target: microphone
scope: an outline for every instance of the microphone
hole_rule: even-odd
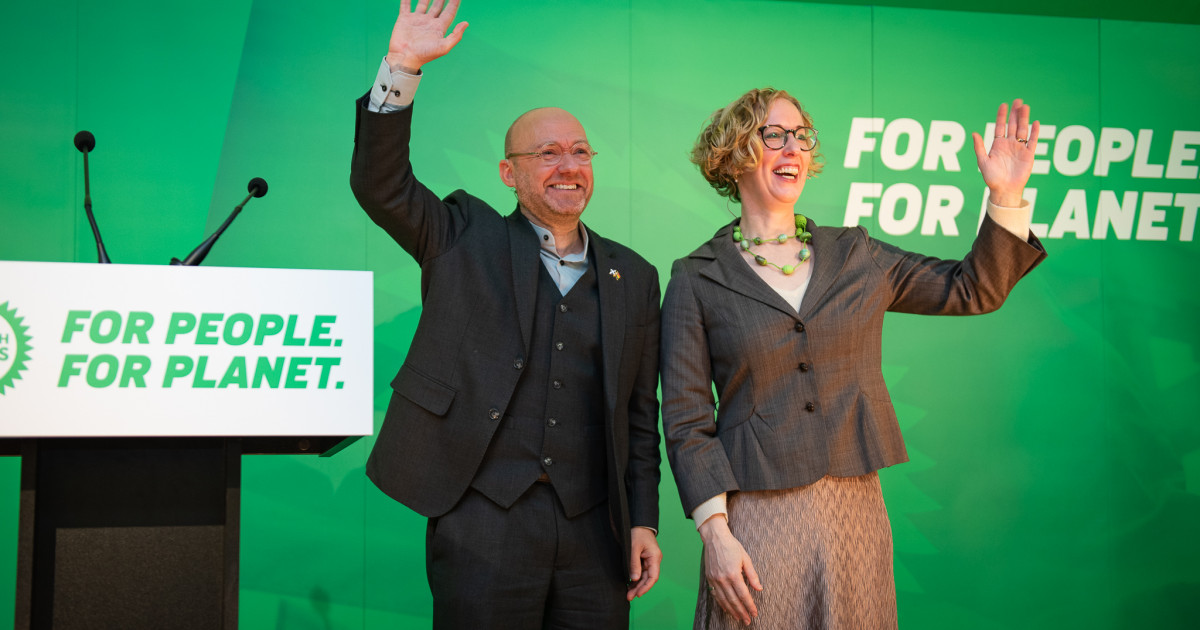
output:
[[[84,130],[77,133],[74,138],[74,145],[83,155],[84,176],[85,190],[84,208],[96,241],[99,263],[111,263],[103,243],[92,209],[92,204],[90,194],[90,181],[88,161],[88,155],[95,147],[95,137],[91,132]]]
[[[90,132],[85,130],[77,133],[74,138],[74,144],[77,149],[85,154],[95,148],[95,136]]]
[[[267,183],[263,178],[256,177],[251,179],[247,187],[249,194],[235,208],[231,214],[217,230],[196,248],[182,261],[176,258],[172,258],[170,265],[183,266],[199,266],[218,239],[252,197],[262,197],[267,193],[268,187]]]
[[[266,181],[260,177],[256,177],[251,179],[248,185],[248,191],[252,197],[259,198],[264,197],[268,190],[268,186]],[[248,196],[247,199],[243,201],[243,205],[249,198]]]

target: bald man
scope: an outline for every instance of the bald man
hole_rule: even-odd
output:
[[[414,7],[404,0],[375,84],[358,102],[351,186],[362,208],[422,267],[422,314],[406,358],[393,382],[391,401],[367,466],[367,475],[386,494],[427,518],[426,571],[434,602],[434,628],[629,628],[629,602],[647,592],[658,579],[661,553],[655,539],[658,515],[659,452],[657,378],[660,294],[656,270],[636,253],[589,230],[579,220],[593,192],[592,147],[579,120],[560,108],[539,108],[521,115],[508,130],[498,176],[516,192],[517,208],[506,216],[461,189],[441,199],[415,179],[408,155],[414,96],[423,65],[449,52],[461,39],[467,23],[451,27],[459,3],[423,0]]]

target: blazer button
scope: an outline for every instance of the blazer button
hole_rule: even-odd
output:
[[[551,457],[547,456],[543,457],[542,461],[543,465],[548,467],[552,465],[553,461]]]
[[[563,342],[560,341],[555,343],[555,349],[561,351],[563,350],[565,346]]]
[[[561,381],[556,379],[552,383],[552,387],[557,390],[562,388],[563,385]]]
[[[810,402],[806,403],[805,408],[807,411],[811,412],[815,410],[815,405],[813,402]]]
[[[523,358],[517,357],[514,362],[514,368],[518,370],[522,369],[524,367],[524,363]]]
[[[796,332],[804,332],[805,328],[804,324],[800,322],[797,322],[794,327]]]
[[[559,307],[560,312],[564,313],[568,311],[568,306],[565,304],[560,304]]]
[[[809,371],[810,367],[809,363],[803,362],[798,365],[800,371],[805,372]]]
[[[550,427],[555,427],[557,424],[557,419],[552,417],[547,420],[547,425]]]
[[[499,420],[501,416],[500,412],[496,408],[491,408],[488,413],[490,419],[494,421]]]

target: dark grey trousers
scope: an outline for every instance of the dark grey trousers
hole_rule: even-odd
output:
[[[567,519],[551,485],[536,482],[510,509],[503,509],[472,488],[448,514],[428,521],[426,545],[427,576],[434,599],[434,630],[535,629],[626,630],[629,626],[629,605],[626,600],[628,560],[619,558],[620,549],[610,527],[606,501],[572,519]]]

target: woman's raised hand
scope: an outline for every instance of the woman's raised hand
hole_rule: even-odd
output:
[[[992,203],[999,206],[1012,207],[1020,206],[1023,191],[1031,173],[1040,127],[1039,121],[1030,122],[1030,107],[1019,99],[1014,99],[1010,112],[1008,104],[1002,102],[997,112],[995,135],[990,150],[985,153],[983,140],[979,133],[972,133],[979,168],[989,189]]]

